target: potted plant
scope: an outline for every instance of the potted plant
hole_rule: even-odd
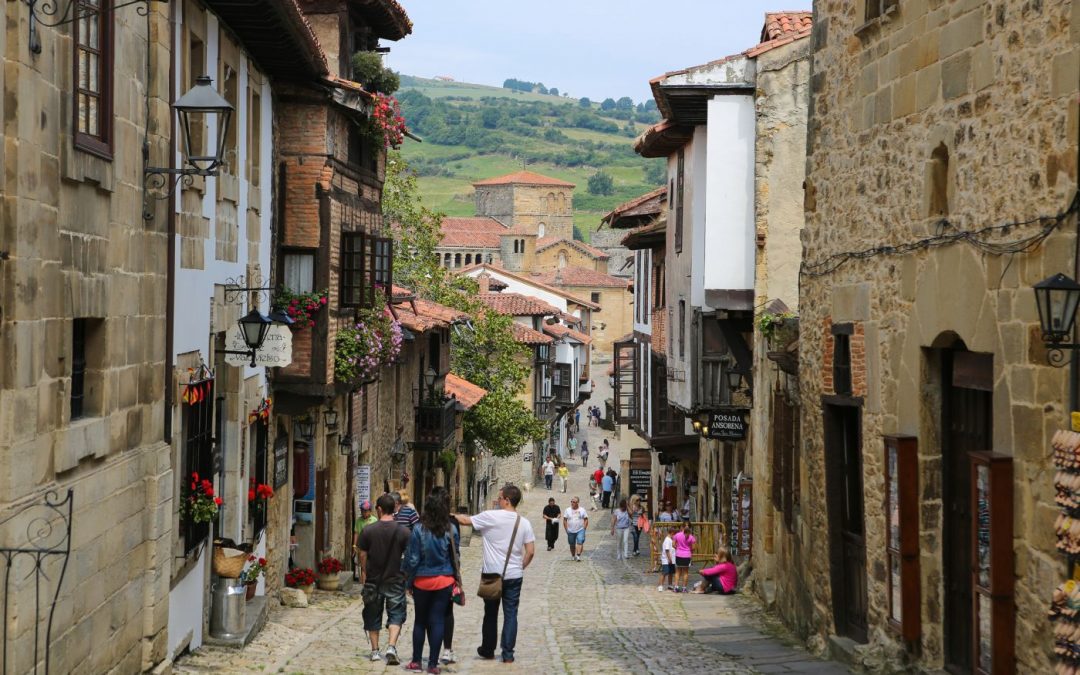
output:
[[[273,495],[273,489],[269,484],[257,483],[253,477],[249,484],[248,497],[249,507],[252,513],[264,513],[267,506],[267,502]]]
[[[249,555],[247,565],[239,578],[246,585],[246,599],[249,600],[254,597],[259,577],[264,574],[267,566],[267,562],[265,558],[257,557],[254,555]]]
[[[285,575],[285,581],[287,586],[300,589],[309,597],[313,593],[315,581],[315,573],[309,568],[293,568]]]
[[[329,556],[318,562],[318,586],[320,590],[333,591],[338,589],[340,581],[339,573],[343,570],[343,565],[339,559]]]
[[[196,524],[208,523],[215,518],[223,500],[215,495],[213,485],[210,480],[200,478],[197,472],[193,472],[188,485],[184,491],[184,497],[181,502],[180,511],[181,518]]]
[[[328,290],[308,292],[294,292],[286,288],[280,288],[275,295],[273,305],[277,307],[282,307],[286,313],[293,321],[292,328],[297,330],[315,325],[315,315],[328,304]]]

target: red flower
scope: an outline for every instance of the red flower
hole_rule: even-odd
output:
[[[193,472],[192,475],[192,477],[194,481],[198,481],[199,479],[198,473],[197,472]]]
[[[320,304],[325,305],[326,305],[328,301],[327,297],[324,296],[320,298]]]
[[[249,488],[248,495],[248,501],[254,501],[256,495],[255,490],[250,490]]]
[[[266,566],[267,562],[265,558],[259,558],[257,563],[261,566]]]
[[[194,491],[197,489],[197,484],[193,482],[192,484],[191,482],[191,490]]]
[[[222,505],[223,501],[220,497],[215,497],[214,500],[215,505],[220,506]]]

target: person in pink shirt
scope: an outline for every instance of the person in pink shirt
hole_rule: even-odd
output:
[[[737,586],[737,569],[732,561],[726,548],[720,548],[714,558],[713,565],[700,571],[704,581],[699,592],[704,593],[716,592],[723,594],[734,594]]]
[[[682,530],[672,538],[675,545],[676,559],[675,592],[687,592],[688,575],[693,553],[693,548],[696,543],[696,538],[692,535],[689,524],[684,524]]]

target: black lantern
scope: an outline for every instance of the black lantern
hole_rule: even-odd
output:
[[[1067,276],[1059,273],[1036,284],[1034,288],[1044,342],[1055,344],[1066,341],[1072,334],[1078,305],[1080,301],[1080,284]]]
[[[742,372],[733,367],[726,370],[725,374],[730,392],[738,392],[742,386],[743,376]]]
[[[295,434],[308,443],[313,439],[315,423],[309,416],[295,421],[294,428]]]
[[[273,322],[288,326],[294,325],[294,321],[285,311],[280,308],[274,308],[268,316]]]
[[[352,438],[348,434],[343,436],[339,437],[339,450],[341,455],[348,456],[352,454]]]
[[[700,431],[702,427],[703,426],[701,421],[697,419],[693,419],[695,420],[692,420],[692,425],[695,432],[700,432]]]
[[[338,425],[338,413],[334,408],[329,408],[323,412],[325,426],[331,430],[336,429]]]
[[[195,86],[175,101],[172,107],[176,110],[179,118],[185,161],[194,169],[193,174],[205,176],[216,175],[218,167],[223,163],[226,141],[230,120],[234,110],[233,106],[213,88],[211,77],[204,75],[197,77]],[[201,137],[193,137],[192,124],[200,126],[210,119],[217,117],[217,144],[212,150],[207,142],[205,151]]]
[[[256,352],[262,345],[273,321],[261,313],[257,309],[253,309],[238,321],[243,339],[251,354],[251,366],[256,367]]]

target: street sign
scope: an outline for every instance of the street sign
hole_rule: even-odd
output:
[[[292,361],[292,333],[290,328],[282,324],[275,324],[270,327],[263,344],[256,352],[256,363],[258,367],[282,367],[290,365]],[[227,333],[225,350],[240,352],[247,352],[247,346],[241,333],[240,327],[236,325]],[[227,364],[235,366],[242,366],[250,363],[250,357],[244,353],[237,354],[226,354],[224,359]]]
[[[629,478],[630,494],[636,494],[645,495],[648,493],[651,483],[651,470],[640,468],[629,468]]]
[[[708,432],[708,437],[713,439],[734,440],[742,440],[746,438],[746,424],[742,411],[727,411],[725,412],[715,412],[711,414]]]
[[[273,451],[274,461],[274,469],[273,486],[276,491],[285,486],[288,481],[288,436],[281,436],[276,439]]]

